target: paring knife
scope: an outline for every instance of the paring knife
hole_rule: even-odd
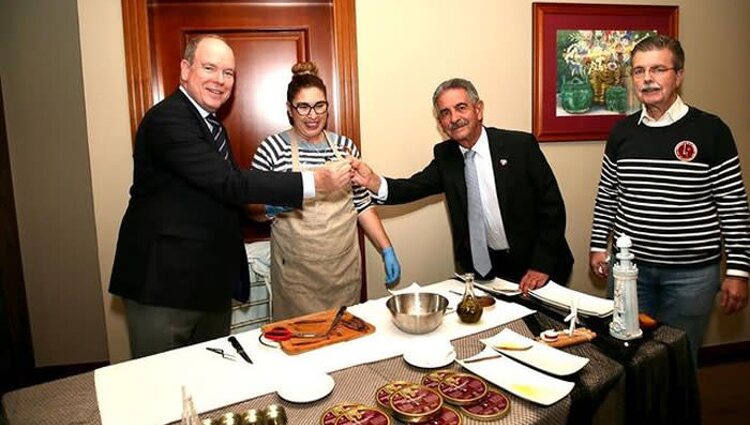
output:
[[[347,308],[346,306],[341,306],[338,311],[325,335],[325,336],[329,336],[330,334],[335,328],[341,320]]]
[[[239,342],[234,336],[229,336],[228,340],[240,356],[247,362],[251,364],[253,364],[252,360],[251,359],[245,351],[241,344]]]

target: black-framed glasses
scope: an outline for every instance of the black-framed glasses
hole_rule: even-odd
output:
[[[299,103],[292,106],[300,116],[308,116],[311,112],[313,110],[319,115],[326,113],[328,109],[329,104],[325,101],[320,101],[312,105],[305,103]]]
[[[646,72],[653,76],[658,78],[662,76],[667,72],[673,70],[677,71],[677,68],[673,67],[658,66],[654,66],[647,69],[643,67],[636,67],[631,70],[631,75],[636,79],[641,79],[645,78]]]

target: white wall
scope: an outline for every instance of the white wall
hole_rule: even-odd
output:
[[[0,75],[2,83],[21,252],[36,366],[98,362],[107,360],[106,334],[102,304],[92,191],[79,42],[76,2],[53,0],[18,1],[2,0],[0,6]]]
[[[107,329],[107,343],[110,353],[110,360],[114,362],[129,359],[129,347],[122,300],[111,296],[108,291],[109,281],[120,222],[127,204],[133,169],[126,75],[121,7],[119,0],[78,0],[78,8],[81,44],[81,53],[87,121],[89,155],[91,159],[91,178],[97,237],[98,263],[101,278],[99,287],[104,306],[104,317]]]

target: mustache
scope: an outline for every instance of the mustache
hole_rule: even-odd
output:
[[[657,91],[661,89],[659,85],[655,83],[647,83],[641,88],[641,92],[646,92]]]
[[[468,120],[464,119],[460,119],[450,124],[450,127],[449,127],[451,131],[462,127],[468,125]]]

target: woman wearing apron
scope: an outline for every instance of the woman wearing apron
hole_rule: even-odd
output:
[[[395,283],[400,274],[400,267],[388,237],[376,212],[371,206],[369,192],[364,188],[355,186],[305,200],[302,208],[290,210],[282,207],[265,206],[266,215],[274,217],[271,227],[271,277],[273,308],[273,320],[279,320],[359,302],[361,280],[357,222],[361,225],[370,240],[381,250],[386,271],[386,286]],[[325,86],[317,74],[317,69],[312,62],[298,63],[292,68],[293,76],[287,91],[287,111],[292,128],[266,138],[258,148],[252,163],[254,169],[272,171],[311,171],[318,167],[348,167],[347,155],[361,156],[351,139],[324,130],[328,116],[328,106]]]

